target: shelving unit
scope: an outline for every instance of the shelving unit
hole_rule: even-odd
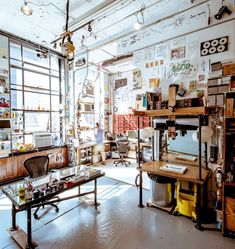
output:
[[[8,40],[9,39],[5,37],[1,37],[1,44],[2,56],[0,59],[0,72],[1,70],[0,79],[0,158],[2,157],[6,157],[10,154],[11,148],[11,116],[10,105],[11,107],[9,84],[9,65],[8,61],[9,57]]]
[[[225,134],[224,159],[225,157],[224,164],[224,171],[225,177],[227,181],[223,183],[222,194],[222,209],[223,213],[222,220],[222,229],[223,235],[230,235],[235,236],[235,92],[228,92],[225,99],[226,103],[225,110]]]

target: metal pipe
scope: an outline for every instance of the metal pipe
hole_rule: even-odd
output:
[[[198,135],[199,145],[199,180],[202,180],[202,172],[201,168],[202,170],[201,154],[201,131],[202,119],[202,115],[199,115],[199,131]]]

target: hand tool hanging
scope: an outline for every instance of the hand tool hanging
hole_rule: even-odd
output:
[[[67,0],[66,9],[66,17],[65,32],[61,35],[62,39],[61,45],[62,53],[66,58],[68,64],[71,65],[73,64],[75,48],[71,39],[71,38],[73,34],[72,32],[68,31],[69,12],[69,0]]]

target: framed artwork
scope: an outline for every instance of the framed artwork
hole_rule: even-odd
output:
[[[142,75],[140,70],[134,70],[133,73],[133,90],[141,89],[142,87]]]

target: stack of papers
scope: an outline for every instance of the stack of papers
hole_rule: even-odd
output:
[[[163,170],[175,173],[184,174],[186,172],[187,168],[186,166],[182,166],[171,164],[167,164],[165,165],[160,167],[161,170]]]

